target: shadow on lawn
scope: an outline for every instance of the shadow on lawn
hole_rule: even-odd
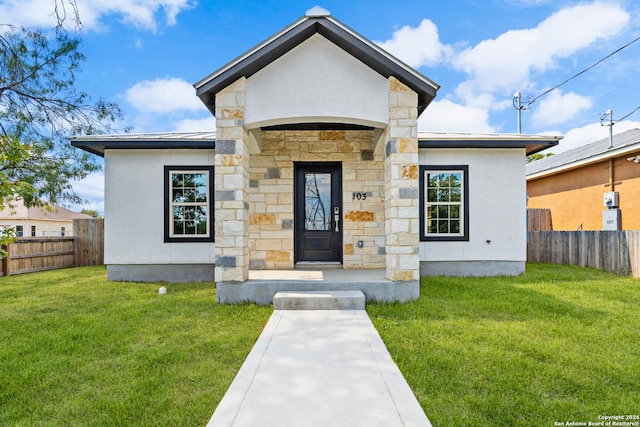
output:
[[[462,278],[440,277],[422,277],[420,298],[416,301],[403,304],[388,304],[382,303],[368,306],[368,310],[377,317],[396,321],[427,320],[439,320],[455,318],[474,320],[482,320],[491,319],[500,321],[505,320],[517,321],[546,320],[563,318],[584,319],[590,322],[607,313],[580,304],[562,299],[544,285],[543,280],[527,278]],[[573,282],[583,282],[584,278],[577,277]],[[385,306],[394,307],[388,311]],[[540,290],[534,289],[540,286]]]

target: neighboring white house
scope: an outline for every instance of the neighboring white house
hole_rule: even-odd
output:
[[[85,214],[74,212],[65,208],[50,204],[43,207],[33,207],[27,208],[21,199],[10,202],[10,204],[5,205],[5,209],[0,210],[0,227],[14,227],[17,237],[41,237],[64,236],[73,236],[73,219],[78,219],[91,218],[91,216]]]
[[[196,94],[216,117],[217,131],[209,132],[81,136],[71,139],[73,145],[105,158],[105,259],[110,280],[216,280],[219,301],[262,300],[264,291],[248,283],[248,270],[293,269],[303,266],[336,266],[346,269],[384,269],[388,285],[379,291],[366,289],[367,298],[403,300],[418,297],[420,275],[515,275],[524,272],[526,257],[526,219],[525,156],[557,144],[559,137],[527,135],[496,135],[417,132],[417,118],[434,98],[439,86],[338,21],[321,8],[313,8],[306,16],[195,84]]]

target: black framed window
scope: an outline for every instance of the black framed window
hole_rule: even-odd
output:
[[[422,165],[420,169],[420,236],[422,241],[469,241],[469,194],[468,189],[469,177],[467,165]]]
[[[165,242],[214,242],[213,221],[213,190],[214,170],[213,166],[165,166],[164,170],[165,190]]]

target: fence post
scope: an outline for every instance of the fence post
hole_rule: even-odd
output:
[[[2,245],[3,249],[6,251],[6,255],[2,260],[2,268],[4,276],[8,276],[11,274],[10,267],[11,262],[10,261],[11,256],[10,255],[10,244],[5,244],[7,245]]]

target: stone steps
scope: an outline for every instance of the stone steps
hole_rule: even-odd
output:
[[[274,310],[365,310],[365,295],[359,290],[349,290],[347,291],[283,291],[277,292],[273,298],[273,302]]]

